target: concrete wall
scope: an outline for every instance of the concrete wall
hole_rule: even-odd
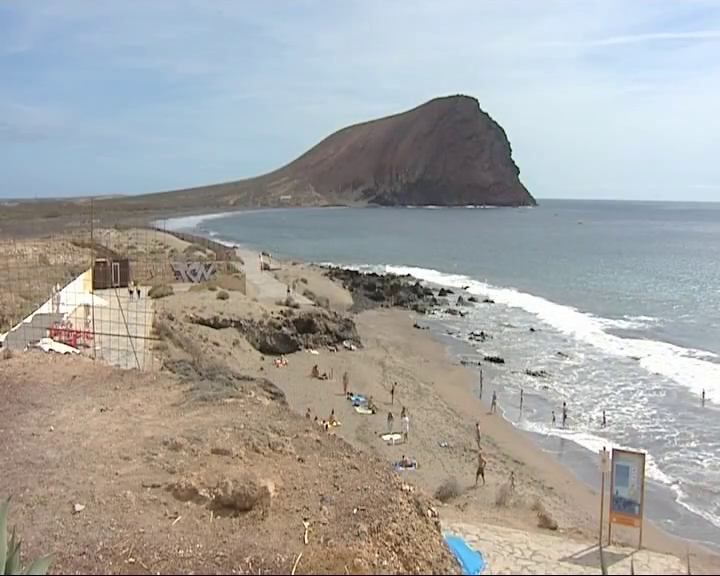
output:
[[[3,342],[8,334],[32,323],[35,315],[59,315],[63,316],[74,312],[77,307],[87,301],[88,296],[92,291],[92,270],[88,269],[62,288],[58,294],[50,297],[47,301],[31,314],[5,334],[0,335],[0,342]]]

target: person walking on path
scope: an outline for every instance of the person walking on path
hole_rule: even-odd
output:
[[[405,443],[407,442],[409,437],[409,413],[403,405],[401,415],[402,431]]]
[[[394,424],[394,417],[392,413],[393,412],[388,412],[387,421],[387,429],[388,433],[392,433]]]
[[[486,461],[483,457],[482,452],[478,452],[478,462],[476,472],[475,482],[475,486],[479,485],[478,484],[478,479],[481,478],[484,486],[486,484],[485,477],[485,471]]]
[[[394,403],[394,399],[396,384],[397,384],[396,382],[392,384],[391,391],[391,405],[395,404]]]
[[[491,401],[491,405],[490,409],[491,413],[496,413],[497,409],[497,395],[496,391],[493,391],[493,393]]]

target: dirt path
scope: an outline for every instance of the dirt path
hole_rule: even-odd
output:
[[[261,271],[259,263],[259,253],[245,248],[236,248],[236,252],[245,264],[246,282],[250,283],[256,288],[258,301],[274,304],[280,301],[284,301],[288,294],[288,285],[281,282],[269,271]],[[293,298],[299,305],[311,305],[312,302],[300,294],[293,294]]]

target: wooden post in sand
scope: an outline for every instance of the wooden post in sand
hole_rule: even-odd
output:
[[[600,517],[599,540],[599,545],[602,546],[603,530],[604,505],[605,487],[605,481],[608,459],[608,454],[606,449],[604,446],[600,453],[601,461],[601,483],[600,506]]]

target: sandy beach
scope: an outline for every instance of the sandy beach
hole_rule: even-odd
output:
[[[489,414],[489,392],[481,403],[473,392],[476,385],[476,372],[451,362],[447,349],[430,331],[413,328],[417,315],[399,309],[378,309],[359,313],[355,319],[365,348],[356,351],[322,352],[317,355],[302,352],[292,356],[288,367],[271,369],[271,377],[285,392],[292,407],[303,414],[307,409],[320,418],[328,418],[332,409],[342,424],[336,433],[361,449],[370,450],[393,463],[405,455],[419,462],[418,470],[402,472],[406,478],[431,494],[448,478],[456,478],[463,493],[441,508],[443,521],[461,521],[478,525],[486,522],[531,531],[547,531],[538,527],[537,505],[541,505],[558,524],[558,532],[570,538],[597,543],[600,517],[599,494],[588,487],[499,414]],[[691,549],[694,570],[716,571],[720,565],[717,556],[657,529],[651,522],[644,522],[643,547],[684,558]],[[303,277],[316,293],[325,295],[335,309],[348,308],[349,294],[323,276],[321,270],[308,265],[284,263],[275,274],[287,284]],[[403,405],[410,413],[410,434],[408,444],[388,445],[379,436],[387,430],[387,412],[393,412],[396,431],[400,428],[400,412]],[[379,413],[369,416],[357,414],[342,393],[342,373],[349,373],[351,391],[373,397]],[[485,486],[474,487],[477,456],[474,429],[475,422],[481,423],[483,455],[487,461]],[[637,546],[638,531],[613,526],[613,542]],[[313,364],[334,376],[328,382],[308,377]],[[501,495],[512,471],[515,477],[515,495],[506,501]],[[397,382],[394,405],[390,397],[391,386]],[[492,382],[485,380],[485,390],[492,390]]]

